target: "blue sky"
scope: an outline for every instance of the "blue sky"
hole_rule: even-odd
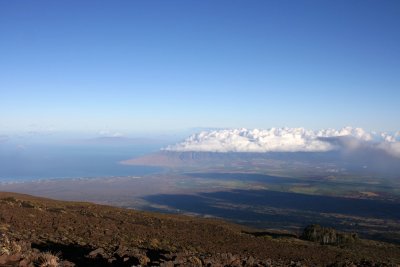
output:
[[[170,132],[196,127],[226,127],[267,128],[274,127],[339,128],[347,125],[380,131],[400,131],[400,1],[394,1],[190,1],[0,1],[0,133],[6,134],[31,131],[90,132],[108,131],[126,134],[137,133]]]

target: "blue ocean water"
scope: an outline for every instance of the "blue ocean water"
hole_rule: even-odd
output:
[[[42,179],[93,177],[143,175],[159,172],[160,168],[140,166],[130,166],[119,164],[120,161],[136,157],[157,151],[159,147],[154,145],[126,144],[34,144],[26,145],[0,144],[0,182],[27,181]]]

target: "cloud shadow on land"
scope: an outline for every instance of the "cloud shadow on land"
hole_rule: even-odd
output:
[[[338,228],[349,227],[343,225],[343,218],[332,216],[326,216],[326,214],[334,215],[339,214],[369,218],[400,220],[400,205],[396,203],[372,200],[310,195],[286,192],[281,192],[265,190],[233,190],[208,193],[201,193],[196,195],[180,194],[160,194],[147,196],[143,198],[151,204],[160,205],[164,205],[184,213],[192,213],[217,217],[255,227],[264,228],[288,228],[292,227],[300,228],[312,223],[319,223],[328,226],[334,226]],[[361,226],[353,225],[351,230],[359,230]],[[163,211],[157,208],[149,208],[154,210]]]

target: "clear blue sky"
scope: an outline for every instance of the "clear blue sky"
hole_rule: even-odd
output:
[[[213,1],[19,1],[0,1],[0,133],[12,133],[33,130],[47,130],[84,132],[106,130],[128,133],[172,131],[194,127],[236,127],[259,128],[279,127],[336,128],[348,125],[362,127],[368,130],[400,131],[400,1],[320,1]]]

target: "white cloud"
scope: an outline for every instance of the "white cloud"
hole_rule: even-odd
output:
[[[385,133],[380,134],[367,132],[360,128],[345,127],[341,129],[308,130],[301,128],[272,128],[265,130],[255,129],[251,130],[245,129],[233,129],[205,131],[192,135],[182,142],[174,145],[169,146],[164,150],[171,151],[187,151],[220,152],[320,152],[324,152],[342,149],[354,149],[365,146],[383,150],[394,156],[400,156],[400,146],[399,135],[392,135]]]
[[[392,156],[400,158],[400,141],[396,141],[390,140],[392,141],[387,141],[379,143],[375,146],[379,149],[381,149],[385,151]]]

